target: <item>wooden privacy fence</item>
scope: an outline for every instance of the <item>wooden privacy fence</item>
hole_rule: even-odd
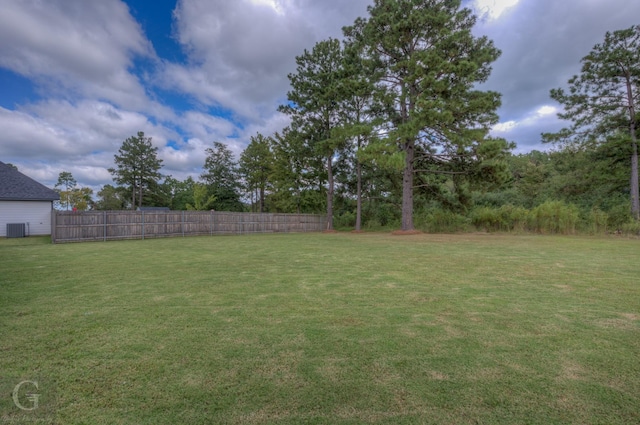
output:
[[[324,230],[326,225],[326,215],[296,214],[248,213],[201,211],[102,211],[74,212],[52,211],[51,230],[52,243],[91,241],[99,241],[204,235],[286,232],[319,232]]]

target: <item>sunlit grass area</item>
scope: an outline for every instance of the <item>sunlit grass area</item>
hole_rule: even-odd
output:
[[[236,236],[54,245],[37,238],[0,240],[0,387],[0,423],[121,424],[349,424],[372,423],[395,424],[514,424],[627,424],[640,422],[640,247],[636,239],[494,235],[404,235],[339,233]],[[38,381],[39,408],[29,411],[18,409],[11,397],[13,388],[25,379]],[[34,404],[20,392],[22,407]]]

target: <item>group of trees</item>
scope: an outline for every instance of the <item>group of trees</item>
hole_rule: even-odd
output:
[[[60,201],[58,201],[60,208],[67,210],[72,209],[82,211],[93,208],[94,204],[92,197],[93,193],[93,189],[86,187],[78,187],[77,182],[70,172],[63,171],[59,175],[58,180],[53,189],[60,194]]]
[[[289,103],[280,108],[292,118],[292,124],[285,134],[299,138],[311,154],[325,165],[327,229],[332,229],[337,179],[355,180],[356,230],[361,227],[363,170],[367,168],[385,176],[402,175],[389,182],[376,182],[379,193],[372,194],[376,199],[386,198],[400,206],[402,231],[414,231],[413,217],[416,189],[436,191],[443,179],[458,186],[475,184],[478,179],[499,183],[505,176],[503,159],[511,147],[506,141],[489,137],[490,127],[499,120],[495,111],[500,106],[499,93],[478,91],[476,87],[488,78],[491,64],[500,53],[486,37],[474,37],[472,33],[475,18],[469,9],[461,8],[458,1],[422,0],[390,1],[378,0],[369,9],[369,19],[358,18],[352,26],[344,28],[345,43],[331,39],[317,43],[313,49],[296,58],[297,71],[289,76],[292,89],[288,94]],[[390,185],[399,185],[402,191],[390,190]]]
[[[596,208],[620,215],[625,206],[638,219],[637,105],[640,94],[640,26],[611,33],[583,59],[582,73],[569,81],[569,91],[554,89],[550,96],[566,107],[561,117],[572,122],[572,126],[555,134],[544,134],[544,141],[556,143],[553,152],[512,155],[513,144],[489,135],[491,127],[498,121],[499,93],[477,89],[490,75],[491,64],[501,54],[489,39],[472,35],[476,17],[456,0],[375,0],[366,19],[360,18],[344,30],[344,42],[328,38],[296,57],[297,70],[289,76],[288,102],[279,109],[291,117],[291,125],[274,135],[256,134],[236,161],[226,144],[215,142],[206,150],[207,156],[198,182],[191,178],[181,181],[160,174],[162,161],[157,158],[157,150],[143,132],[126,140],[115,157],[115,167],[110,169],[117,186],[105,185],[99,193],[95,209],[116,209],[140,206],[167,206],[173,209],[249,210],[264,212],[327,212],[327,229],[333,229],[335,217],[341,226],[354,226],[394,224],[409,232],[434,209],[463,215],[478,207],[511,205],[529,209],[553,199],[574,204],[586,212]]]

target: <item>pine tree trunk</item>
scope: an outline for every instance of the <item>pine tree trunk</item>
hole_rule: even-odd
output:
[[[414,171],[415,139],[406,139],[404,143],[405,159],[405,164],[403,176],[402,218],[402,231],[414,231],[413,216],[413,195]],[[415,100],[417,96],[417,92],[414,85],[409,85],[410,96],[407,100],[406,96],[402,101],[401,108],[402,117],[404,122],[409,122],[410,116],[415,109]],[[403,92],[406,90],[404,86]]]
[[[255,189],[251,190],[251,211],[253,212],[257,212],[257,208],[258,208],[257,204],[258,200],[258,191],[257,186]]]
[[[640,220],[640,194],[638,168],[638,151],[636,135],[636,116],[634,102],[634,97],[633,88],[630,76],[627,76],[627,86],[628,104],[630,124],[630,134],[632,146],[631,171],[631,180],[630,184],[631,192],[632,214],[635,220]]]
[[[631,186],[632,214],[636,221],[640,220],[640,194],[638,166],[638,150],[637,143],[634,130],[632,130],[632,155]]]
[[[414,230],[413,217],[413,187],[414,171],[413,167],[414,157],[414,147],[415,143],[413,139],[405,142],[404,146],[405,154],[405,164],[403,176],[402,216],[402,231],[410,231]]]
[[[355,228],[356,231],[361,231],[362,204],[362,165],[358,160],[357,165],[357,210]]]
[[[328,180],[327,203],[327,231],[333,230],[333,205],[334,183],[332,167],[332,158],[330,154],[327,159]]]

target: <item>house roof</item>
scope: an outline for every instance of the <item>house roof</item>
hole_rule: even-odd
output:
[[[21,173],[14,168],[0,161],[0,201],[53,201],[61,199],[59,194],[53,190],[48,188],[40,183]]]

